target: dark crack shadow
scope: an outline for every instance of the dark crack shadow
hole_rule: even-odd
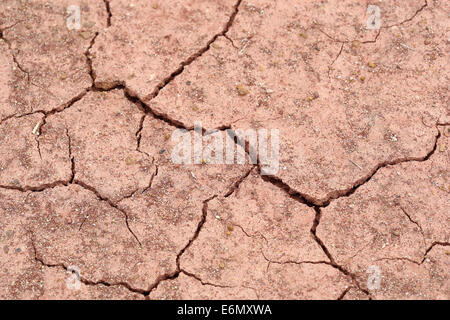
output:
[[[127,228],[130,233],[134,238],[136,240],[140,247],[142,247],[141,241],[139,239],[130,227],[129,224],[129,218],[127,212],[116,204],[116,203],[106,197],[101,195],[95,188],[79,180],[75,179],[74,178],[73,184],[79,185],[81,187],[95,194],[96,197],[101,201],[105,202],[110,206],[116,209],[122,213],[124,215]]]
[[[110,27],[111,25],[111,21],[112,15],[110,7],[110,0],[103,0],[107,14],[107,27]]]
[[[108,287],[119,286],[124,288],[131,292],[145,296],[149,295],[146,291],[138,288],[135,288],[129,284],[125,282],[115,282],[111,283],[107,281],[103,280],[96,281],[92,281],[79,275],[79,281],[85,285],[89,286],[93,286],[102,285]],[[52,264],[45,262],[43,258],[38,255],[38,252],[36,247],[33,233],[29,229],[28,231],[30,237],[30,241],[31,245],[34,255],[34,261],[39,264],[45,267],[52,268],[59,268],[69,273],[69,268],[64,263]]]
[[[320,207],[315,206],[316,215],[313,224],[310,231],[313,238],[316,242],[321,248],[330,261],[330,265],[338,270],[346,276],[350,277],[353,283],[359,290],[365,294],[370,297],[371,296],[368,290],[362,288],[355,274],[352,273],[337,263],[329,251],[325,244],[317,235],[317,227],[319,226],[322,213]]]

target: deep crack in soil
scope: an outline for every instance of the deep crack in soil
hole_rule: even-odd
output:
[[[107,87],[96,84],[96,76],[90,52],[100,32],[95,32],[91,38],[90,43],[84,54],[92,85],[56,108],[49,110],[39,109],[26,113],[9,115],[1,119],[0,126],[8,120],[38,114],[43,114],[42,121],[38,125],[35,139],[39,156],[42,162],[43,157],[39,138],[42,134],[42,130],[48,123],[47,118],[60,113],[82,100],[90,92],[108,92],[119,89],[123,91],[125,98],[134,104],[140,110],[144,112],[139,121],[135,134],[137,151],[151,157],[151,155],[141,151],[142,132],[148,115],[172,127],[192,131],[193,127],[188,125],[181,119],[175,118],[165,113],[156,110],[149,105],[164,89],[174,83],[187,67],[197,62],[209,52],[213,43],[220,37],[227,39],[236,50],[237,39],[228,35],[244,1],[239,0],[233,5],[233,10],[222,30],[214,35],[196,52],[180,63],[179,67],[162,80],[145,99],[126,86],[124,81],[118,81]],[[315,217],[309,233],[320,247],[329,261],[290,261],[281,262],[269,259],[261,252],[269,264],[325,264],[333,267],[346,276],[351,278],[352,285],[346,287],[338,296],[338,300],[344,299],[352,288],[356,288],[371,299],[373,295],[360,284],[360,279],[346,268],[337,263],[324,242],[317,236],[317,230],[322,218],[322,208],[328,207],[332,202],[342,198],[348,198],[355,194],[363,185],[368,184],[381,169],[409,162],[426,162],[438,151],[438,144],[441,134],[439,128],[450,125],[445,121],[436,121],[437,133],[433,144],[423,156],[408,156],[380,162],[366,175],[354,181],[351,187],[330,192],[323,198],[318,198],[294,189],[278,176],[262,175],[260,164],[253,166],[242,174],[221,197],[227,198],[233,195],[252,172],[256,171],[263,180],[284,191],[288,196],[301,204],[314,209]],[[204,280],[199,276],[180,267],[180,258],[195,242],[202,231],[208,215],[208,203],[220,195],[215,195],[203,200],[202,212],[195,231],[186,244],[176,255],[176,270],[158,277],[154,283],[146,290],[136,288],[125,282],[111,283],[101,280],[95,282],[83,277],[79,280],[84,284],[90,286],[120,286],[147,298],[162,282],[177,279],[181,273],[194,279],[205,285],[221,288],[234,288],[234,286],[215,284]],[[68,142],[68,151],[71,174],[69,180],[58,180],[50,183],[26,186],[0,185],[0,189],[28,192],[40,192],[60,186],[75,184],[94,194],[96,198],[121,212],[124,216],[126,227],[138,244],[142,247],[142,242],[129,226],[129,214],[118,204],[125,199],[132,198],[139,189],[134,190],[117,201],[113,201],[99,192],[96,188],[76,178],[76,160],[72,152],[73,143],[67,126],[65,132]],[[423,5],[415,11],[413,15],[399,22],[381,27],[373,39],[360,42],[363,44],[377,42],[382,30],[399,27],[411,22],[429,6],[426,0]],[[0,37],[7,45],[11,53],[13,62],[22,73],[26,75],[27,82],[30,83],[30,71],[26,70],[19,62],[12,48],[11,42],[5,39],[4,34],[5,30],[12,28],[16,24],[0,29]],[[333,41],[341,44],[338,52],[327,67],[330,68],[339,60],[347,44],[353,41],[337,39],[318,26],[312,26]],[[37,251],[31,231],[29,231],[35,262],[49,268],[60,268],[67,271],[69,267],[63,263],[57,264],[47,264]],[[422,261],[416,261],[406,257],[388,258],[384,260],[405,260],[421,266],[433,248],[437,246],[449,246],[448,242],[434,241],[425,251]],[[400,205],[401,210],[410,222],[418,227],[424,236],[423,226]],[[107,16],[106,27],[111,27],[112,13],[109,0],[103,0]],[[141,193],[151,189],[155,178],[158,174],[158,165],[156,162],[156,171],[151,175],[149,184]],[[235,141],[244,148],[247,156],[251,156],[246,141]],[[232,128],[231,124],[224,124],[212,130],[224,131]],[[84,219],[79,226],[80,231],[85,221]],[[258,291],[252,288],[258,296]]]

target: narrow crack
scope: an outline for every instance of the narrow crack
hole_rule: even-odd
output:
[[[124,91],[124,96],[131,102],[137,105],[139,109],[143,110],[144,113],[149,115],[156,119],[164,122],[170,126],[173,127],[190,131],[194,130],[194,126],[192,125],[189,126],[182,122],[169,116],[167,113],[163,113],[153,109],[146,103],[142,100],[126,86],[122,81],[112,87],[107,89],[103,89],[98,87],[93,88],[93,91],[109,91],[113,90],[120,89]],[[224,125],[208,130],[202,127],[202,131],[204,134],[208,132],[219,131],[230,129],[232,127],[229,125]],[[140,138],[139,141],[140,144]]]
[[[19,191],[24,193],[27,192],[44,192],[45,190],[52,189],[59,186],[64,186],[66,187],[73,184],[77,185],[95,194],[96,197],[101,201],[106,202],[110,206],[116,209],[122,213],[125,217],[125,222],[128,230],[138,243],[141,248],[142,245],[139,239],[133,231],[129,225],[129,218],[127,212],[121,208],[115,203],[109,199],[101,195],[94,187],[90,186],[83,182],[74,178],[75,176],[75,169],[74,171],[75,163],[72,156],[72,172],[71,176],[70,181],[63,181],[59,180],[48,184],[44,184],[37,186],[28,186],[24,187],[18,186],[0,185],[0,189],[13,190]]]
[[[232,222],[233,226],[238,228],[243,232],[246,237],[251,238],[255,238],[259,237],[263,239],[267,245],[269,242],[263,233],[256,231],[253,235],[248,233],[241,225],[235,222]]]
[[[427,154],[421,157],[407,157],[383,161],[376,165],[375,168],[370,171],[368,175],[357,180],[353,185],[353,186],[346,189],[332,191],[323,199],[315,198],[309,195],[300,193],[299,191],[293,189],[279,177],[270,175],[261,175],[263,179],[279,187],[292,197],[298,201],[311,207],[327,207],[331,201],[344,197],[348,197],[355,193],[358,188],[370,181],[375,174],[382,168],[408,162],[425,162],[436,152],[438,141],[441,135],[440,131],[437,128],[437,135],[435,136],[435,140],[431,149]]]
[[[352,288],[353,287],[347,287],[340,295],[337,299],[338,300],[343,300],[346,295]]]
[[[266,257],[263,250],[261,250],[261,253],[264,259],[270,264],[280,264],[278,265],[291,264],[299,265],[306,264],[325,264],[331,266],[331,263],[327,261],[307,261],[309,260],[301,261],[290,260],[282,261],[272,260]]]
[[[68,151],[69,155],[68,155],[71,165],[71,176],[69,180],[69,183],[72,184],[74,180],[76,172],[75,169],[75,159],[72,152],[72,147],[71,138],[68,130],[66,126],[65,130],[68,141]]]
[[[410,262],[417,265],[421,265],[423,261],[422,262],[418,262],[410,258],[406,257],[385,257],[383,258],[379,258],[374,261],[405,261]]]
[[[193,130],[193,126],[188,126],[178,120],[171,118],[167,114],[159,112],[153,109],[126,86],[124,81],[118,81],[113,85],[107,88],[95,84],[95,72],[92,65],[92,59],[89,52],[94,45],[99,32],[96,32],[92,38],[89,45],[84,54],[86,59],[89,74],[92,82],[92,86],[86,89],[68,102],[61,106],[49,111],[37,110],[22,115],[24,116],[42,112],[47,117],[71,107],[74,103],[82,99],[88,92],[93,91],[108,92],[116,89],[120,89],[124,90],[125,97],[130,101],[140,106],[146,114],[149,114],[156,119],[163,121],[171,126],[182,129]],[[184,71],[185,66],[189,65],[209,50],[212,43],[220,36],[225,36],[232,24],[239,10],[239,6],[242,0],[238,0],[233,9],[233,11],[224,27],[220,33],[216,34],[209,40],[205,46],[180,64],[180,67],[173,72],[156,87],[150,95],[149,101],[155,98],[163,88],[171,82],[180,74]],[[111,13],[109,0],[104,0],[105,6],[108,13],[108,27],[110,24]],[[225,130],[230,128],[230,125],[224,125],[212,130]],[[9,45],[9,42],[3,38],[3,34],[0,33],[2,39]],[[7,117],[1,121],[6,120],[11,117]],[[140,143],[140,137],[137,142]],[[27,75],[29,74],[25,71]]]
[[[421,263],[423,263],[426,259],[426,258],[429,253],[434,247],[435,246],[439,245],[440,246],[450,246],[450,244],[449,242],[445,242],[437,241],[435,242],[433,242],[425,252],[424,257]]]
[[[206,44],[206,45],[186,60],[182,62],[179,68],[173,72],[170,76],[165,79],[158,85],[150,96],[145,99],[146,101],[151,100],[158,96],[159,92],[166,86],[174,80],[177,76],[183,72],[185,67],[189,65],[209,50],[212,43],[215,42],[218,37],[226,35],[233,23],[235,18],[239,11],[239,7],[242,1],[243,0],[238,0],[234,6],[232,13],[229,18],[226,24],[220,33],[215,34]]]
[[[72,106],[76,102],[80,100],[90,91],[95,91],[94,83],[95,75],[92,66],[92,60],[89,53],[90,50],[94,44],[99,32],[96,32],[94,36],[93,36],[87,49],[84,53],[86,60],[87,65],[92,84],[90,88],[83,89],[82,92],[77,95],[65,103],[55,108],[48,111],[46,110],[31,110],[30,112],[17,115],[17,114],[9,116],[3,119],[1,119],[0,124],[4,121],[14,117],[18,118],[21,117],[38,113],[43,113],[45,116],[45,118],[54,114],[59,113]],[[40,87],[32,83],[31,83],[31,79],[30,74],[26,69],[21,66],[13,52],[10,42],[4,38],[3,33],[3,29],[0,32],[0,38],[7,44],[12,56],[14,63],[18,68],[21,71],[25,74],[27,78],[27,82],[36,86],[41,89]]]
[[[102,285],[108,287],[119,286],[123,287],[131,292],[146,296],[149,294],[144,290],[132,287],[131,285],[125,282],[116,282],[112,283],[102,280],[96,281],[92,281],[85,278],[80,275],[78,275],[81,283],[88,286],[93,286]],[[33,236],[33,233],[29,230],[31,245],[34,253],[34,261],[40,264],[45,267],[52,268],[60,268],[68,272],[69,270],[67,266],[63,263],[54,264],[46,263],[43,258],[39,257]]]
[[[193,130],[193,127],[189,127],[182,122],[172,118],[167,114],[159,112],[153,109],[146,103],[142,100],[135,94],[130,91],[125,85],[119,84],[116,88],[123,88],[125,97],[131,102],[138,105],[143,109],[145,113],[151,115],[154,119],[160,120],[173,127],[181,129],[189,130]]]
[[[348,197],[354,193],[362,185],[368,182],[378,171],[380,169],[387,166],[394,165],[405,162],[415,161],[422,162],[426,161],[433,155],[437,148],[437,144],[440,137],[440,131],[438,130],[434,144],[431,150],[424,157],[414,157],[402,159],[398,159],[393,161],[388,161],[381,163],[365,178],[358,182],[351,188],[346,191],[330,196],[324,201],[320,202],[309,196],[301,193],[293,189],[279,178],[274,176],[261,176],[263,180],[267,181],[277,186],[288,194],[293,199],[314,209],[316,213],[315,219],[312,227],[310,231],[314,239],[321,248],[330,261],[330,265],[351,278],[356,287],[370,298],[372,297],[369,292],[361,287],[356,276],[337,263],[322,240],[318,237],[316,232],[321,218],[321,208],[326,207],[330,204],[330,202],[341,197]],[[437,242],[428,248],[422,261],[425,261],[426,256],[435,244],[448,245],[448,243]],[[405,213],[411,222],[415,223],[406,212]],[[417,264],[419,263],[410,259],[408,260]],[[416,223],[419,228],[423,233],[422,228]],[[344,292],[342,296],[346,296]]]
[[[259,299],[259,294],[255,288],[244,286],[236,286],[222,285],[204,281],[198,276],[185,270],[181,269],[180,271],[180,275],[182,273],[189,277],[193,278],[199,282],[204,286],[210,286],[218,288],[226,288],[230,289],[237,288],[242,288],[249,289],[255,292],[257,299]]]
[[[218,196],[215,195],[203,201],[202,214],[201,218],[198,224],[195,232],[187,244],[178,254],[176,260],[177,269],[181,271],[180,265],[180,261],[181,257],[184,253],[192,244],[198,237],[203,226],[206,221],[207,218],[208,202],[212,200]]]
[[[42,161],[43,159],[42,160],[42,155],[40,145],[39,137],[37,136],[35,136],[35,140],[37,145],[37,148],[40,160]]]
[[[7,116],[4,118],[0,120],[0,126],[5,122],[12,118],[18,118],[17,114],[13,114],[8,116]]]
[[[148,291],[148,294],[157,288],[161,282],[168,280],[172,280],[177,278],[181,272],[186,272],[181,269],[180,262],[181,257],[184,253],[192,244],[197,238],[203,226],[206,221],[207,216],[208,202],[212,200],[218,196],[215,195],[203,201],[202,214],[201,218],[193,235],[185,246],[178,253],[176,259],[176,270],[171,273],[159,276],[156,280],[150,287]]]
[[[74,157],[72,153],[72,148],[71,139],[67,127],[64,129],[68,139],[68,149],[69,157],[71,164],[71,175],[69,180],[60,180],[47,184],[42,184],[38,186],[27,186],[23,187],[19,186],[1,185],[0,186],[1,189],[14,190],[22,192],[40,192],[60,186],[64,186],[66,187],[72,184],[78,185],[84,189],[94,193],[97,198],[101,201],[106,202],[110,206],[116,209],[122,213],[125,217],[125,221],[127,228],[132,235],[141,247],[142,245],[139,239],[133,231],[129,225],[129,220],[128,215],[125,210],[124,210],[111,200],[101,195],[94,187],[90,186],[83,182],[79,180],[75,179],[76,174],[75,167],[75,161]],[[153,180],[153,175],[150,181],[150,185]]]
[[[147,187],[143,189],[141,193],[143,194],[144,193],[148,190],[152,188],[153,183],[154,179],[158,174],[159,167],[157,166],[159,165],[155,165],[155,172],[151,175],[149,183]]]
[[[435,241],[426,249],[422,259],[421,261],[417,261],[407,257],[390,257],[380,258],[375,261],[381,261],[385,260],[390,261],[406,261],[420,266],[421,265],[425,262],[430,251],[436,246],[450,246],[450,243],[448,242]]]
[[[376,43],[381,33],[381,29],[379,29],[374,39],[370,40],[361,41],[361,44]]]
[[[337,263],[322,240],[317,236],[317,227],[319,226],[322,213],[320,207],[316,206],[314,207],[316,215],[312,226],[310,232],[317,244],[321,247],[323,251],[330,261],[330,265],[338,270],[345,275],[350,277],[357,288],[365,294],[370,297],[370,292],[362,288],[355,274],[352,273]]]
[[[381,30],[391,28],[395,26],[399,26],[411,21],[421,12],[428,6],[427,0],[425,0],[424,4],[419,8],[418,8],[412,16],[398,23],[390,25],[385,26],[381,26],[376,35],[374,39],[360,42],[362,44],[372,43],[376,43],[381,33]],[[342,43],[342,44],[349,43],[358,39],[350,40],[343,40],[335,38],[317,26],[312,26],[315,27],[320,32],[330,39],[335,42]]]
[[[418,9],[415,12],[411,17],[406,19],[399,23],[386,26],[381,26],[381,28],[390,28],[395,26],[399,26],[412,20],[421,12],[428,6],[427,0],[425,0],[423,5]]]
[[[216,284],[208,282],[203,281],[200,277],[196,275],[185,270],[181,269],[180,272],[181,273],[185,274],[185,275],[193,278],[200,282],[202,285],[207,286],[211,286],[219,288],[238,288],[238,286],[231,286]]]
[[[226,198],[233,194],[237,189],[239,189],[240,184],[247,178],[256,166],[252,166],[243,176],[234,183],[232,185],[229,190],[225,193],[224,197]]]
[[[333,64],[337,61],[341,54],[345,45],[345,43],[341,43],[341,46],[339,51],[337,55],[333,60],[329,66],[328,67],[328,77],[330,77],[330,72],[332,69]]]
[[[85,215],[85,216],[80,225],[78,231],[82,231],[81,230],[84,224],[87,220],[89,217],[89,215]]]
[[[47,118],[53,115],[60,113],[69,108],[74,104],[79,101],[86,95],[89,90],[90,89],[86,89],[81,92],[81,93],[74,97],[64,104],[59,107],[53,109],[49,111],[43,110],[35,110],[31,112],[22,114],[20,115],[14,115],[7,118],[11,118],[15,117],[16,118],[20,118],[40,113],[44,115],[44,116],[39,127],[39,135],[41,134],[42,128],[46,125],[47,121]]]
[[[94,36],[92,38],[89,45],[84,54],[87,63],[89,76],[90,76],[92,84],[92,88],[96,87],[95,86],[95,74],[92,65],[92,59],[90,55],[90,51],[93,46],[95,43],[95,41],[99,34],[99,32],[96,32]]]
[[[39,109],[37,110],[32,110],[31,112],[25,113],[19,115],[15,115],[9,116],[1,120],[0,125],[5,121],[13,117],[20,118],[22,117],[39,113],[43,113],[44,117],[43,122],[40,128],[42,128],[46,123],[46,118],[55,114],[62,112],[66,109],[70,108],[73,104],[80,100],[90,91],[94,91],[94,79],[95,77],[92,66],[92,61],[89,52],[94,44],[96,39],[99,34],[97,31],[94,36],[91,40],[90,44],[84,54],[85,56],[88,68],[88,72],[90,76],[92,84],[90,88],[83,89],[80,93],[65,103],[59,106],[48,111]],[[17,64],[20,70],[27,74],[28,81],[29,83],[29,73],[23,70],[18,63],[15,58],[14,54],[12,54],[14,62]],[[3,39],[9,46],[9,42]]]
[[[4,41],[7,45],[13,59],[14,64],[15,64],[20,71],[25,74],[27,79],[27,83],[30,83],[30,73],[21,65],[17,59],[16,54],[15,56],[14,51],[12,48],[10,41],[5,38],[3,33],[5,29],[11,28],[17,24],[20,22],[18,22],[13,25],[7,28],[0,30],[0,39]]]
[[[18,61],[16,57],[12,51],[11,49],[11,54],[13,58],[13,60],[17,67],[22,73],[26,74],[27,82],[30,83],[30,73],[23,67],[21,65]]]
[[[123,209],[119,207],[116,203],[107,198],[103,196],[93,187],[88,185],[80,180],[74,179],[73,184],[74,184],[78,185],[87,190],[90,191],[95,194],[98,199],[102,201],[107,203],[110,206],[116,209],[122,213],[125,217],[125,222],[128,230],[132,235],[138,243],[141,248],[143,246],[142,245],[139,239],[129,226],[129,220],[127,212]]]
[[[337,39],[330,35],[326,32],[317,26],[312,26],[315,28],[320,32],[326,36],[327,37],[334,42],[342,43],[342,44],[350,42],[350,40],[343,40]]]
[[[316,26],[312,26],[327,37],[334,42],[340,43],[342,44],[346,44],[350,43],[354,41],[359,41],[361,45],[362,44],[375,43],[376,43],[381,33],[381,29],[379,30],[378,31],[374,38],[371,40],[360,41],[358,39],[346,40],[337,39],[330,35],[326,32],[320,28]]]
[[[261,254],[268,263],[266,270],[266,273],[269,269],[271,264],[280,264],[278,265],[291,264],[299,265],[306,264],[314,264],[312,265],[322,264],[327,265],[336,269],[342,273],[346,276],[351,278],[352,282],[357,285],[359,290],[360,290],[367,295],[369,295],[369,293],[360,288],[355,276],[334,262],[326,261],[298,261],[292,260],[280,261],[272,260],[266,257],[262,249]],[[353,286],[348,286],[344,291],[336,300],[341,300],[345,295]],[[323,245],[322,249],[327,252],[329,251]],[[326,254],[330,260],[332,259],[331,255]],[[317,237],[314,239],[321,241]]]
[[[67,181],[59,180],[51,183],[45,184],[41,184],[37,186],[23,186],[25,187],[18,186],[4,185],[0,185],[1,190],[2,189],[19,191],[24,193],[27,192],[42,192],[48,189],[52,189],[58,186],[68,186],[69,182]]]
[[[171,126],[189,131],[193,130],[193,126],[188,126],[181,121],[170,117],[168,114],[159,112],[153,109],[146,103],[157,97],[161,90],[165,88],[169,84],[179,75],[184,71],[185,67],[191,64],[209,50],[212,43],[220,36],[225,36],[229,29],[232,25],[236,16],[239,11],[239,6],[243,0],[238,0],[236,4],[234,5],[232,13],[229,18],[222,31],[216,34],[208,41],[204,47],[203,47],[180,64],[180,66],[167,77],[161,81],[149,95],[142,99],[135,93],[131,89],[126,86],[125,81],[115,81],[115,83],[106,88],[101,85],[95,83],[95,72],[90,72],[93,83],[92,91],[110,91],[116,89],[123,89],[126,97],[132,102],[141,106],[147,114],[149,114],[156,119],[163,121]],[[222,130],[229,129],[230,125],[225,125],[212,130]],[[90,66],[90,70],[92,70],[92,62],[89,57],[88,60]],[[91,45],[88,51],[93,46]],[[105,1],[109,3],[109,1],[105,0]],[[95,36],[93,40],[95,42]]]
[[[140,147],[142,135],[142,132],[145,119],[147,114],[145,113],[144,113],[141,118],[140,120],[138,129],[135,134],[136,138],[136,151],[141,152]]]
[[[226,34],[225,34],[222,36],[230,42],[234,49],[239,50],[239,49],[234,43],[233,39],[231,38]]]
[[[188,275],[193,275],[180,268],[180,258],[184,253],[192,244],[197,238],[203,226],[206,221],[207,215],[208,202],[217,197],[216,195],[215,195],[203,201],[202,216],[193,235],[188,242],[185,247],[181,249],[176,258],[176,270],[169,274],[165,274],[158,277],[148,290],[137,289],[124,282],[110,283],[103,281],[92,282],[92,281],[85,279],[81,279],[82,282],[87,285],[97,285],[102,284],[106,286],[122,286],[133,292],[141,294],[145,297],[148,297],[151,292],[157,288],[162,281],[171,280],[177,278],[181,272],[182,272]],[[128,229],[135,238],[141,247],[141,243],[134,233],[130,228],[128,224],[128,217],[127,213],[110,200],[100,195],[93,187],[89,186],[82,182],[74,179],[73,183],[78,185],[85,189],[94,193],[98,199],[107,203],[111,206],[122,212],[125,216]],[[41,259],[37,258],[37,252],[34,246],[34,241],[33,245],[35,252],[36,261],[38,261],[43,265],[49,267],[61,267],[67,270],[67,267],[63,264],[59,264],[55,265],[47,264]],[[202,284],[210,285],[214,285],[214,284],[202,282]],[[84,220],[79,228],[80,230],[84,222]]]
[[[422,235],[425,241],[425,237],[424,232],[422,228],[417,221],[413,220],[406,210],[400,205],[399,206],[400,208],[403,213],[405,214],[409,221],[416,225],[420,231]]]
[[[111,25],[111,21],[112,15],[110,7],[110,0],[103,0],[104,2],[107,14],[107,27],[110,27]]]
[[[276,186],[287,193],[289,197],[299,202],[308,206],[309,207],[316,207],[315,200],[311,197],[305,194],[303,194],[293,189],[279,177],[268,175],[262,175],[260,169],[260,167],[258,171],[263,180]]]
[[[327,207],[331,201],[343,197],[348,197],[355,193],[357,189],[366,183],[370,181],[375,174],[382,168],[408,162],[425,162],[433,155],[437,148],[437,144],[441,134],[439,130],[437,130],[437,135],[435,136],[435,140],[431,149],[425,156],[419,157],[406,157],[393,160],[389,161],[385,161],[380,163],[364,178],[359,179],[351,188],[344,190],[338,190],[333,192],[327,197],[325,201],[322,201],[315,199],[315,203],[321,207]]]
[[[155,171],[151,174],[148,185],[145,188],[140,191],[140,189],[141,188],[137,188],[134,190],[129,194],[124,196],[119,200],[115,203],[120,204],[123,200],[133,198],[136,194],[137,192],[141,191],[140,192],[140,194],[144,194],[147,191],[152,188],[152,186],[154,179],[158,174],[158,169],[159,169],[158,165],[155,165]],[[152,163],[153,164],[154,160]]]

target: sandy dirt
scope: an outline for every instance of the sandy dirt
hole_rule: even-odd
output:
[[[222,0],[1,0],[0,13],[0,299],[450,299],[450,237],[450,103],[449,88],[450,2],[437,0],[377,1],[326,0],[322,1]],[[174,131],[184,129],[192,133],[196,122],[201,122],[206,132],[228,132],[240,129],[279,129],[279,171],[266,176],[260,163],[209,164],[174,164],[170,154],[177,144],[171,138]],[[367,28],[369,4],[380,8],[380,28]],[[68,28],[69,5],[80,8],[80,28]],[[251,152],[241,142],[235,152]]]

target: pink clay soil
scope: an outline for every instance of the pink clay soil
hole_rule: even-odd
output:
[[[0,299],[450,299],[450,245],[449,167],[450,125],[449,88],[450,2],[433,0],[381,1],[165,0],[41,0],[31,1],[1,0],[0,13]],[[207,130],[279,128],[279,172],[263,176],[260,164],[175,164],[171,159],[172,133],[179,128],[192,131],[197,121]],[[69,30],[66,25],[68,5],[78,5],[81,11],[81,30]],[[381,29],[367,30],[368,4],[378,5],[381,11]],[[68,287],[69,270],[75,266],[81,272],[79,289]],[[374,288],[368,281],[373,267],[379,269],[380,285]]]

